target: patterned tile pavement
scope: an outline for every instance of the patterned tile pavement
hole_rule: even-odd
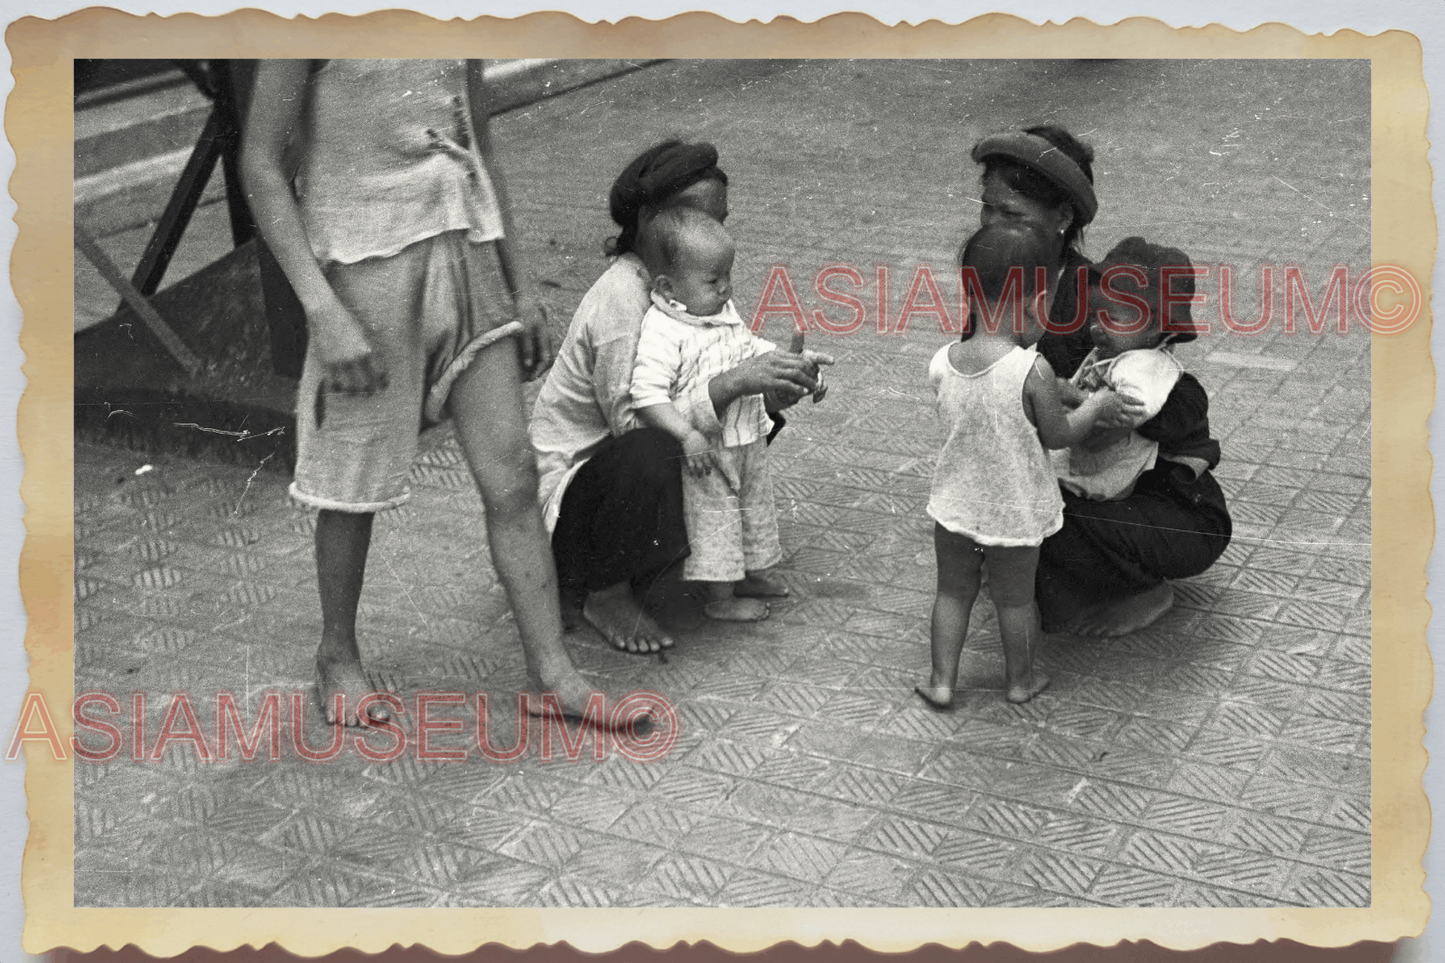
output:
[[[75,689],[114,693],[125,744],[114,760],[75,766],[75,902],[79,906],[1358,906],[1370,903],[1370,350],[1364,333],[1286,334],[1277,320],[1257,338],[1215,334],[1180,351],[1210,392],[1237,538],[1209,573],[1177,584],[1177,608],[1149,630],[1108,642],[1052,636],[1041,657],[1054,685],[1026,706],[1005,703],[994,613],[982,600],[965,653],[961,704],[951,713],[928,712],[909,691],[925,670],[933,562],[924,503],[936,435],[923,371],[942,336],[930,314],[915,315],[905,334],[859,334],[813,340],[838,356],[827,403],[799,409],[774,449],[790,599],[758,627],[710,624],[675,584],[659,589],[658,606],[681,643],[667,663],[615,653],[585,627],[568,635],[576,660],[601,688],[662,692],[677,708],[672,751],[650,763],[623,756],[544,759],[535,727],[522,739],[511,700],[523,678],[514,625],[489,563],[484,519],[452,438],[433,434],[413,474],[413,502],[379,519],[362,607],[363,650],[384,681],[409,701],[419,692],[465,692],[468,703],[433,710],[466,728],[431,735],[438,748],[473,746],[466,761],[368,760],[350,746],[331,762],[308,761],[328,738],[309,702],[309,656],[319,628],[308,515],[287,501],[284,475],[269,465],[222,465],[78,444],[75,453]],[[894,319],[915,263],[946,269],[951,250],[976,221],[975,171],[965,151],[981,133],[1025,120],[1060,120],[1096,143],[1102,212],[1088,243],[1096,257],[1126,233],[1142,233],[1253,279],[1261,263],[1303,265],[1316,296],[1333,265],[1368,266],[1368,70],[1355,62],[1097,62],[930,64],[867,62],[668,63],[509,115],[497,124],[535,274],[564,318],[600,269],[607,180],[639,147],[676,131],[718,142],[732,180],[740,291],[761,291],[770,264],[788,264],[805,307],[821,306],[808,281],[824,263],[853,263],[868,282],[859,299],[875,304],[874,264],[890,265]],[[275,692],[282,758],[242,760],[233,728],[227,758],[200,762],[194,740],[175,739],[158,762],[130,759],[133,698],[142,697],[147,747],[161,730],[197,732],[216,756],[217,711],[230,701],[248,729]],[[473,743],[472,693],[488,694],[491,747],[524,746],[513,762],[483,760]],[[1254,284],[1236,280],[1236,314],[1258,314]]]

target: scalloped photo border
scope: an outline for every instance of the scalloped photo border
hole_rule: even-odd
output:
[[[707,13],[597,25],[557,13],[445,22],[407,11],[289,20],[253,9],[222,16],[139,17],[95,8],[51,20],[21,19],[6,31],[17,85],[6,106],[6,132],[18,158],[10,190],[17,202],[19,231],[10,278],[23,309],[26,391],[19,411],[27,533],[19,576],[28,619],[29,688],[52,706],[68,706],[73,698],[73,451],[55,439],[70,436],[73,404],[72,257],[72,59],[115,57],[419,57],[894,57],[1361,58],[1372,62],[1372,264],[1398,265],[1420,280],[1424,307],[1416,323],[1401,335],[1373,336],[1373,600],[1372,906],[1361,909],[906,909],[634,910],[540,909],[86,909],[73,906],[73,766],[32,745],[26,751],[29,834],[23,865],[26,950],[133,945],[165,957],[198,945],[222,950],[273,942],[304,956],[349,946],[368,953],[416,943],[453,955],[490,942],[518,948],[561,941],[594,953],[639,940],[655,947],[703,939],[732,951],[754,951],[789,939],[805,945],[848,939],[881,951],[1004,941],[1033,952],[1086,943],[1146,940],[1174,949],[1281,939],[1328,947],[1418,934],[1429,915],[1421,862],[1429,834],[1422,715],[1430,695],[1432,672],[1426,641],[1425,569],[1433,537],[1426,427],[1434,393],[1429,297],[1437,234],[1426,142],[1427,99],[1420,42],[1409,33],[1307,35],[1280,23],[1241,32],[1218,26],[1177,29],[1143,18],[1104,27],[1085,20],[1037,26],[1014,16],[988,15],[957,25],[884,26],[866,15],[839,14],[808,25],[791,19],[738,23]],[[73,723],[61,712],[54,721],[68,745]]]

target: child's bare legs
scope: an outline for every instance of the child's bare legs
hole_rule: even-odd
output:
[[[974,541],[935,524],[935,544],[937,563],[937,593],[932,612],[931,631],[931,674],[928,684],[915,687],[917,693],[934,708],[946,708],[951,705],[962,648],[966,637],[971,611],[979,591],[982,550]]]
[[[1035,577],[1039,553],[1038,546],[1016,547],[990,547],[984,549],[990,570],[989,591],[997,611],[1005,659],[1007,698],[1012,703],[1026,702],[1048,685],[1050,679],[1034,668],[1034,657],[1042,637],[1039,614],[1035,597]]]
[[[707,600],[704,606],[704,612],[711,618],[722,621],[753,622],[766,619],[769,614],[769,607],[761,598],[741,597],[737,592],[737,587],[742,582],[702,582]]]
[[[556,693],[565,711],[581,714],[592,690],[574,666],[564,646],[556,574],[537,499],[538,486],[535,457],[526,432],[516,345],[512,339],[505,339],[481,351],[453,386],[449,402],[460,444],[486,509],[491,556],[517,622],[530,683],[540,690]]]
[[[373,514],[321,510],[317,518],[315,540],[318,583],[323,619],[322,635],[316,654],[317,682],[322,711],[329,724],[357,725],[355,709],[360,699],[373,689],[365,677],[356,636],[356,620],[374,518]],[[334,718],[332,700],[337,691],[345,692],[345,719]],[[371,715],[380,718],[374,709]]]

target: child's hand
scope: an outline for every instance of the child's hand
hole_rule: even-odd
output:
[[[364,330],[347,309],[338,301],[328,307],[308,314],[314,342],[321,354],[325,375],[323,388],[338,393],[368,395],[387,388],[388,375],[382,362],[378,359]]]
[[[1111,413],[1101,413],[1095,424],[1104,428],[1133,428],[1144,422],[1147,411],[1144,403],[1131,395],[1115,393],[1116,407]]]
[[[702,433],[694,430],[682,439],[687,471],[696,479],[710,474],[717,465],[711,444]]]
[[[516,314],[525,329],[518,339],[523,380],[532,380],[545,371],[552,363],[555,352],[546,306],[530,295],[520,294],[515,298]]]
[[[1086,398],[1088,394],[1068,379],[1058,378],[1056,381],[1060,400],[1065,407],[1070,409],[1077,408]]]
[[[1081,406],[1090,408],[1093,415],[1093,424],[1097,426],[1108,423],[1119,416],[1123,409],[1123,404],[1119,395],[1111,389],[1103,388],[1089,394]]]

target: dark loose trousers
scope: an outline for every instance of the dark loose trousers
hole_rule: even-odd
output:
[[[621,436],[606,439],[566,486],[552,543],[561,585],[595,591],[657,573],[689,555],[681,481],[683,454],[680,442],[659,429],[639,427]]]
[[[1125,500],[1110,502],[1085,500],[1065,491],[1064,526],[1042,544],[1036,578],[1036,593],[1044,629],[1056,632],[1092,605],[1120,600],[1171,580],[1201,574],[1217,560],[1229,543],[1232,527],[1222,491],[1208,471],[1196,478],[1187,466],[1163,462],[1140,477],[1133,493]]]
[[[690,555],[682,491],[684,454],[680,442],[658,428],[640,427],[603,441],[566,486],[551,544],[561,586],[568,588],[583,588],[590,592],[654,576]],[[769,445],[787,423],[783,414],[773,412]]]
[[[1232,525],[1225,497],[1210,471],[1220,460],[1220,448],[1209,432],[1207,392],[1191,374],[1182,374],[1158,414],[1137,428],[1140,435],[1159,444],[1157,465],[1141,475],[1130,495],[1118,501],[1091,501],[1064,491],[1064,526],[1042,543],[1036,579],[1036,594],[1044,629],[1057,632],[1093,605],[1115,602],[1160,585],[1163,581],[1200,575],[1218,559],[1230,542]],[[1073,337],[1049,336],[1039,342],[1058,358],[1056,371],[1069,371],[1073,356],[1085,346]]]

